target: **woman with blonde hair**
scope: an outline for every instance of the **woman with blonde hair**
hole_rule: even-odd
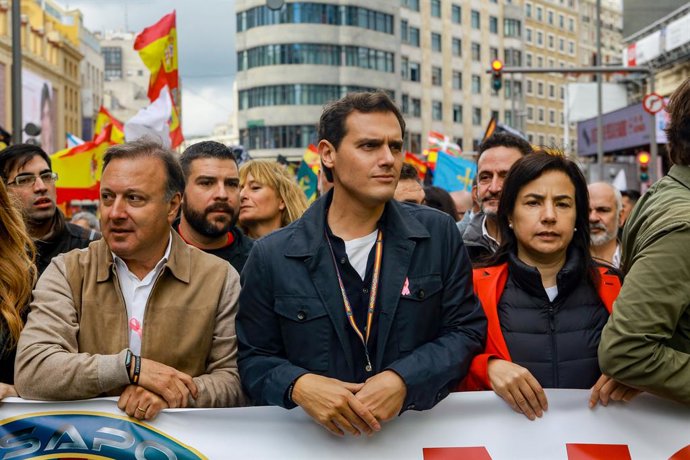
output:
[[[18,210],[12,205],[4,183],[0,180],[0,400],[9,396],[18,396],[13,387],[14,367],[14,361],[17,342],[28,312],[27,308],[35,278],[34,255],[34,247],[31,239],[28,235],[22,218]]]
[[[240,169],[240,202],[239,223],[243,230],[249,237],[257,239],[273,231],[286,226],[300,217],[308,206],[305,194],[292,177],[276,162],[264,160],[252,160],[242,165]]]

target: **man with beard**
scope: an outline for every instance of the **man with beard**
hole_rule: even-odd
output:
[[[618,268],[620,267],[621,249],[617,239],[617,235],[622,212],[622,200],[621,193],[609,183],[598,182],[588,185],[590,201],[589,223],[591,244],[590,249],[593,258],[598,261]]]
[[[187,243],[227,261],[240,273],[243,268],[253,244],[253,240],[244,235],[236,225],[239,207],[239,173],[235,157],[227,146],[213,141],[205,141],[193,145],[187,148],[180,159],[186,182],[181,209],[181,216],[174,224],[174,228]]]
[[[36,247],[36,261],[37,273],[39,277],[55,256],[76,248],[84,248],[92,241],[100,238],[100,234],[93,230],[87,230],[67,222],[63,214],[56,206],[56,183],[58,176],[52,170],[50,157],[40,147],[28,144],[17,144],[0,151],[0,175],[7,186],[8,191],[21,211],[28,231]]]
[[[508,171],[515,162],[532,151],[530,144],[523,139],[516,136],[504,133],[497,133],[483,141],[479,148],[479,155],[477,161],[477,199],[480,205],[480,212],[474,215],[463,235],[463,241],[473,264],[480,263],[492,255],[497,249],[500,243],[500,235],[498,230],[497,213],[502,190],[503,182]]]

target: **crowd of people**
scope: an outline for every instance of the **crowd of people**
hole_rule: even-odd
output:
[[[259,159],[239,165],[229,148],[213,141],[193,144],[179,156],[147,138],[110,147],[105,155],[100,185],[99,220],[87,213],[75,215],[70,223],[56,205],[56,180],[49,157],[39,146],[12,145],[0,153],[0,399],[11,396],[43,400],[73,400],[107,395],[118,397],[118,407],[131,417],[149,421],[165,408],[259,405],[298,406],[333,434],[372,434],[405,410],[429,410],[452,391],[491,390],[529,419],[543,417],[549,406],[544,388],[591,388],[589,406],[629,400],[644,391],[690,404],[690,257],[690,78],[670,97],[667,136],[672,169],[642,196],[632,191],[619,191],[607,183],[587,183],[577,163],[508,134],[494,134],[480,145],[473,192],[452,192],[422,185],[416,170],[403,162],[404,118],[395,103],[383,92],[352,93],[326,106],[318,125],[322,196],[309,206],[298,184],[279,164]]]

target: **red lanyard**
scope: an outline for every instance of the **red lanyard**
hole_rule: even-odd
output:
[[[345,312],[351,327],[358,336],[363,344],[367,363],[364,369],[368,372],[372,372],[372,367],[367,346],[371,331],[371,327],[375,310],[376,299],[382,259],[382,241],[383,237],[382,232],[379,228],[377,235],[375,256],[370,294],[368,305],[366,329],[365,327],[366,336],[363,335],[356,323],[353,313],[338,266],[334,251],[326,231],[325,234],[333,260],[344,304]]]

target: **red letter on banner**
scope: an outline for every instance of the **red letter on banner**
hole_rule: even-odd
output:
[[[669,458],[669,460],[690,460],[690,445],[688,445],[678,451]]]
[[[568,460],[631,460],[631,456],[627,445],[595,444],[566,444]]]
[[[485,447],[448,447],[446,448],[423,448],[423,460],[492,460],[488,452]]]

